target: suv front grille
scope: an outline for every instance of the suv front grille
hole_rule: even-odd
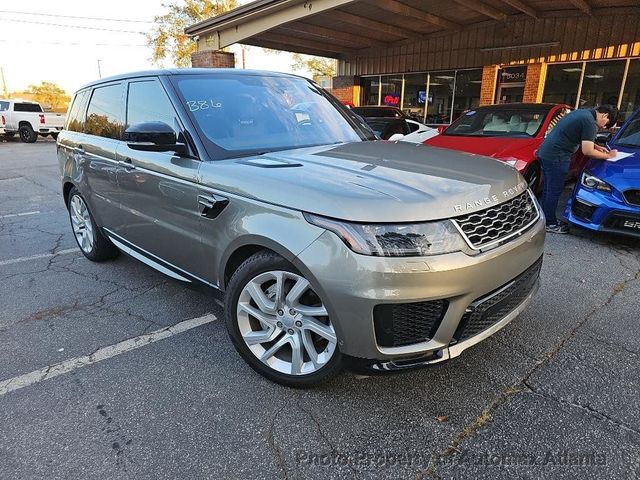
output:
[[[452,344],[466,340],[486,330],[501,320],[522,303],[530,293],[534,287],[538,278],[542,264],[542,256],[532,266],[509,283],[493,292],[478,299],[471,304],[462,318],[453,338]]]
[[[636,189],[634,190],[626,190],[623,194],[625,199],[628,204],[640,206],[640,190]]]
[[[376,338],[378,345],[385,347],[396,347],[428,341],[432,338],[440,324],[447,310],[449,303],[446,299],[414,303],[398,304],[385,304],[375,305],[373,313]]]
[[[476,250],[505,240],[529,227],[538,219],[540,215],[531,194],[527,191],[517,197],[500,205],[452,219],[466,237],[470,245]]]

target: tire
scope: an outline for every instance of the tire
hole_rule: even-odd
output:
[[[37,141],[38,135],[32,128],[30,125],[24,125],[20,126],[18,131],[20,138],[23,143],[33,143]]]
[[[57,140],[59,134],[57,133],[52,133],[50,134],[53,139],[53,140]]]
[[[96,223],[83,197],[74,186],[69,193],[67,206],[74,236],[79,247],[85,257],[94,262],[100,262],[115,258],[119,253],[118,249],[103,235]]]
[[[542,174],[541,167],[539,162],[535,161],[528,166],[523,173],[523,177],[524,177],[528,184],[530,189],[536,194],[541,192],[542,186]]]
[[[8,141],[14,137],[15,135],[15,133],[5,133],[4,136],[4,138]]]
[[[233,275],[227,289],[225,301],[225,324],[233,345],[241,356],[256,372],[273,381],[290,387],[305,388],[316,386],[337,375],[342,370],[342,357],[335,332],[323,303],[304,276],[287,261],[273,252],[264,250],[255,254],[245,261]],[[275,301],[278,285],[282,285],[282,303]]]

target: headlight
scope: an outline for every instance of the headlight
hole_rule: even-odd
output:
[[[410,224],[362,224],[345,222],[305,213],[305,217],[308,222],[335,233],[353,251],[360,254],[374,256],[400,257],[413,256],[424,256],[441,254],[465,250],[467,247],[463,239],[450,220]]]
[[[581,184],[586,187],[590,189],[595,189],[601,191],[608,192],[612,192],[612,187],[608,184],[602,180],[586,171],[583,171],[581,178]]]

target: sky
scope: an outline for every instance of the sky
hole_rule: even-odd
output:
[[[70,94],[84,84],[99,78],[99,69],[102,77],[139,70],[158,68],[150,62],[151,50],[146,44],[146,37],[139,32],[149,32],[153,27],[152,16],[166,13],[161,3],[168,3],[172,0],[111,0],[98,2],[85,0],[69,0],[57,1],[31,0],[25,3],[3,1],[0,5],[0,65],[9,91],[19,91],[42,81],[55,82]],[[270,54],[261,49],[249,48],[246,57],[246,68],[291,72],[291,57],[288,53]],[[298,71],[294,73],[309,76],[309,72]],[[232,50],[240,53],[240,46],[233,46]],[[173,66],[167,61],[165,67]],[[3,87],[0,79],[0,94]],[[66,17],[92,17],[88,18],[70,18]],[[236,53],[237,61],[242,57]],[[102,19],[123,20],[127,21],[114,21]],[[241,0],[241,4],[250,2]]]

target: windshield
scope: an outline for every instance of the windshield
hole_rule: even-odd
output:
[[[629,122],[619,134],[615,142],[616,145],[640,148],[640,114],[633,119]]]
[[[445,130],[444,135],[474,136],[483,137],[534,137],[538,132],[548,112],[548,109],[535,110],[531,109],[509,109],[505,108],[495,109],[486,109],[470,110],[464,114],[449,127]]]
[[[181,76],[176,77],[176,84],[187,111],[193,120],[209,147],[213,147],[213,156],[219,158],[237,157],[273,151],[327,144],[360,141],[373,137],[367,126],[361,126],[357,118],[335,100],[322,92],[320,88],[303,78],[259,75],[233,74],[219,74],[215,75]]]

